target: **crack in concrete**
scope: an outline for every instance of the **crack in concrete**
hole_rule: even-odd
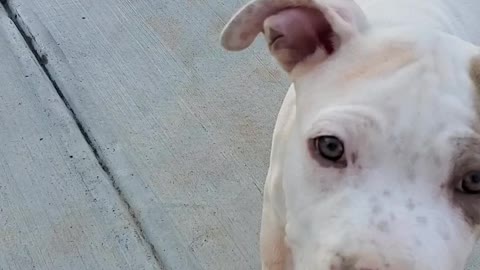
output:
[[[151,241],[149,240],[137,215],[120,188],[106,163],[99,153],[91,137],[88,133],[65,97],[60,88],[47,67],[48,61],[48,56],[39,52],[36,48],[35,44],[35,40],[25,23],[21,23],[19,14],[12,9],[8,0],[0,0],[0,4],[2,5],[10,19],[20,33],[44,73],[45,74],[66,107],[69,111],[72,117],[85,140],[95,157],[98,163],[110,181],[113,187],[116,191],[122,203],[133,220],[139,236],[146,244],[150,251],[153,255],[159,269],[168,269],[160,259],[160,255]]]

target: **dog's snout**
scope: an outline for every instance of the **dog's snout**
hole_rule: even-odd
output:
[[[339,265],[337,264],[332,264],[330,268],[330,270],[384,270],[389,269],[387,266],[374,264],[369,265],[365,265],[347,264],[344,263]]]

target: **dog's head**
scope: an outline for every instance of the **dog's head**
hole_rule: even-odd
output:
[[[479,99],[480,63],[479,50],[473,45],[446,34],[410,29],[376,27],[368,24],[368,18],[352,0],[257,0],[246,5],[230,21],[222,34],[222,45],[229,50],[241,50],[247,48],[260,32],[264,33],[271,53],[291,78],[296,92],[296,126],[291,130],[283,162],[283,181],[287,211],[286,240],[293,253],[295,269],[346,270],[461,270],[479,234],[480,222],[480,105]]]

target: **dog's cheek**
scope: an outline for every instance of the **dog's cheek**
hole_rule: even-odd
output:
[[[458,193],[460,194],[454,194],[453,199],[452,197],[454,207],[460,210],[460,214],[466,223],[473,229],[480,225],[480,198],[474,195],[469,195]]]

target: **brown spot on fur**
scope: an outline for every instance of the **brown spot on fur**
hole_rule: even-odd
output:
[[[478,114],[480,117],[480,55],[477,55],[471,59],[470,66],[470,71],[469,73],[473,84],[475,89],[474,100],[475,108],[477,112],[477,116]],[[478,120],[473,123],[472,128],[478,133],[480,133],[480,121],[477,119]]]
[[[480,55],[475,57],[471,60],[470,67],[470,76],[478,92],[480,93]]]
[[[339,78],[342,83],[350,83],[360,79],[365,79],[386,74],[399,69],[415,61],[416,60],[416,56],[412,48],[406,44],[398,43],[389,43],[384,46],[381,51],[375,50],[371,55],[367,57],[368,61],[364,61],[354,66],[349,70],[343,76]]]
[[[466,222],[472,226],[480,224],[480,197],[473,195],[464,193],[458,190],[458,188],[464,176],[472,171],[480,169],[480,136],[475,137],[457,138],[455,144],[458,153],[452,158],[455,163],[448,184],[448,191],[450,195],[450,201],[454,207],[456,207],[460,209]]]

